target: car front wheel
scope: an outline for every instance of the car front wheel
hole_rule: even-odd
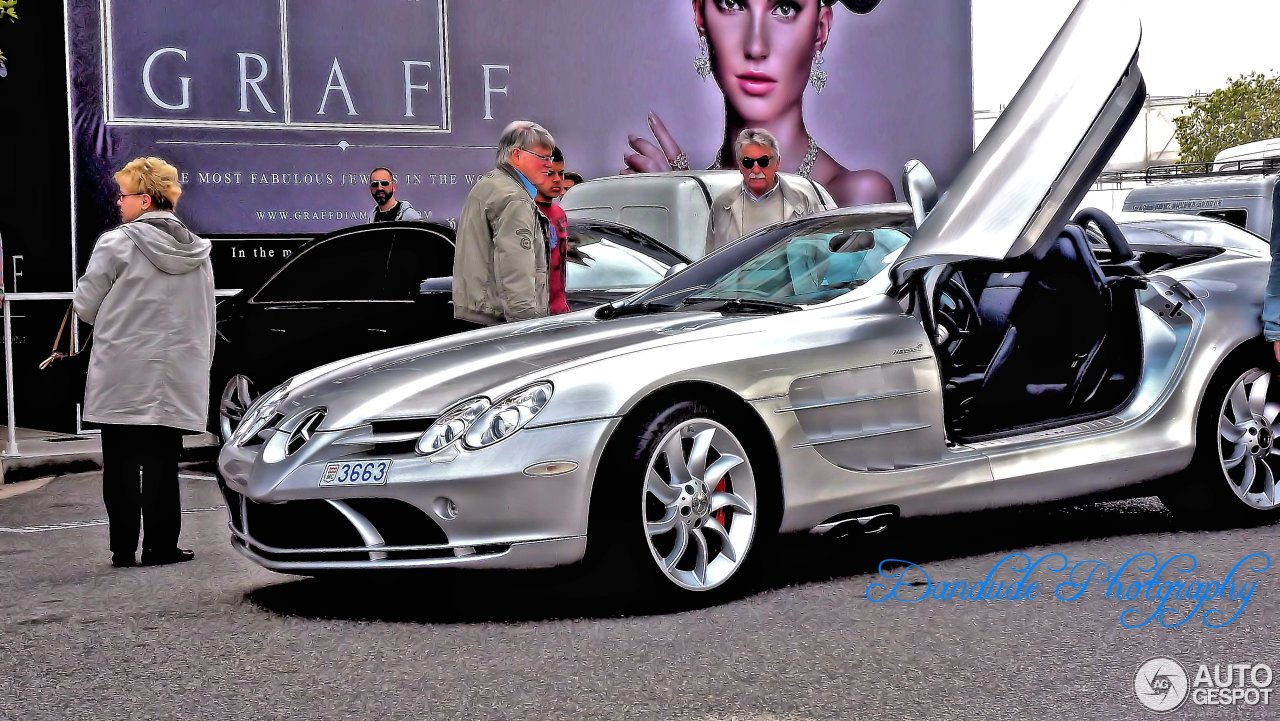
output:
[[[702,403],[684,400],[645,419],[606,473],[598,481],[597,491],[603,494],[592,521],[606,526],[597,532],[614,537],[612,574],[627,573],[627,565],[658,595],[707,592],[725,587],[740,576],[762,532],[761,486],[743,435],[725,415]]]
[[[218,431],[223,442],[227,442],[244,417],[245,413],[257,397],[258,393],[253,383],[246,375],[236,374],[229,378],[221,395],[218,407]]]
[[[1277,478],[1280,474],[1280,439],[1276,438],[1276,425],[1280,410],[1280,384],[1275,383],[1271,372],[1262,368],[1260,363],[1242,362],[1223,368],[1211,384],[1202,402],[1197,427],[1197,446],[1192,464],[1160,497],[1167,507],[1196,525],[1219,526],[1256,525],[1280,520],[1280,504],[1277,491]]]

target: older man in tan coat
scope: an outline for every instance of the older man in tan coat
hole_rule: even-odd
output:
[[[713,201],[711,211],[705,252],[709,253],[742,237],[771,224],[811,214],[822,210],[822,204],[813,190],[800,182],[778,176],[780,153],[777,139],[765,129],[748,128],[741,132],[735,142],[735,152],[738,167],[743,177],[743,183],[723,193]]]
[[[478,327],[548,316],[549,310],[548,265],[550,227],[546,218],[535,206],[536,185],[552,166],[553,138],[543,127],[528,121],[516,121],[505,129],[499,141],[496,168],[481,177],[467,197],[459,220],[456,238],[452,292],[455,318]]]

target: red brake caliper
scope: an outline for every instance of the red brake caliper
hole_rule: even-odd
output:
[[[715,517],[718,523],[720,523],[723,527],[726,517],[726,510],[723,508],[715,512]],[[722,478],[715,488],[714,493],[724,492],[727,487],[727,478]]]

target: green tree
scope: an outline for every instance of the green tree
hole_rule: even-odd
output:
[[[1229,80],[1228,85],[1192,101],[1184,114],[1175,119],[1175,138],[1179,144],[1182,163],[1199,163],[1212,161],[1217,153],[1224,149],[1246,143],[1280,136],[1280,75],[1266,75],[1257,72]]]
[[[8,18],[11,21],[15,21],[19,18],[16,12],[16,5],[19,0],[0,0],[0,19]],[[0,63],[4,62],[6,58],[2,51],[0,51]]]

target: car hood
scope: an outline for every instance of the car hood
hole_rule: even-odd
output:
[[[896,273],[967,258],[1003,259],[1023,254],[1044,238],[1057,236],[1140,112],[1147,91],[1136,62],[1142,27],[1132,9],[1111,0],[1081,0],[1031,74],[899,257]]]
[[[590,310],[554,318],[497,326],[349,359],[292,378],[281,412],[287,417],[320,406],[327,410],[321,431],[348,428],[376,419],[434,417],[462,399],[487,394],[492,399],[571,366],[648,347],[652,344],[672,345],[674,335],[692,340],[711,335],[757,332],[773,325],[748,322],[763,319],[758,315],[727,315],[705,312],[676,312],[597,321]]]

